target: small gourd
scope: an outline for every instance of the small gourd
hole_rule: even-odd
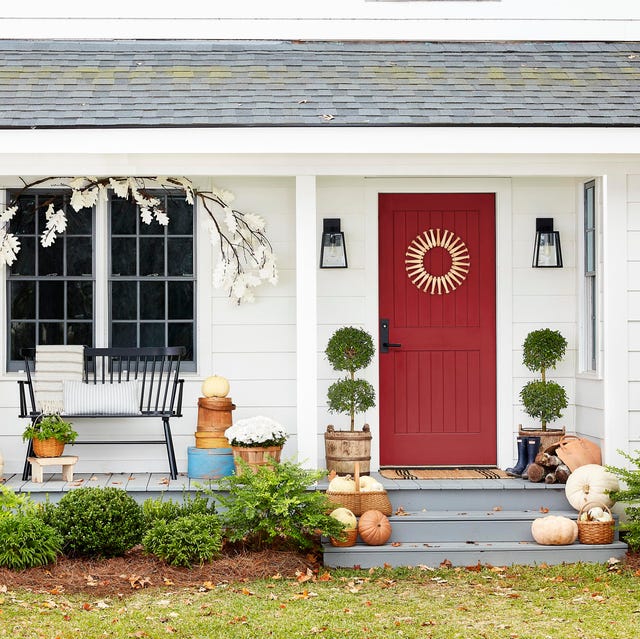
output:
[[[392,532],[392,528],[388,518],[381,512],[377,510],[367,510],[362,514],[358,523],[358,531],[362,539],[366,544],[376,546],[385,544],[389,539]]]
[[[568,476],[565,488],[566,497],[575,510],[579,510],[586,504],[590,502],[601,502],[610,508],[614,503],[608,492],[619,490],[619,483],[617,477],[606,470],[603,466],[595,464],[588,464],[577,468]]]
[[[201,390],[203,395],[208,398],[215,397],[223,398],[228,395],[230,388],[229,382],[225,377],[214,375],[207,378],[203,381]]]
[[[348,476],[337,476],[333,478],[330,482],[328,486],[328,492],[337,493],[355,493],[356,489],[355,481],[351,477],[347,475]]]
[[[578,527],[575,521],[566,517],[550,515],[533,520],[531,531],[535,541],[539,544],[544,545],[568,545],[574,543],[578,536]]]

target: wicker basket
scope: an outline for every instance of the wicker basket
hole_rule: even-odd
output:
[[[339,540],[333,537],[330,537],[330,542],[332,546],[339,547],[350,547],[355,545],[357,538],[358,532],[356,528],[351,530],[344,530],[344,538]]]
[[[354,515],[359,516],[368,510],[377,510],[388,516],[392,515],[392,509],[390,501],[386,491],[361,492],[359,481],[360,477],[359,464],[357,461],[355,464],[355,478],[354,476],[356,490],[352,493],[327,491],[326,494],[330,501],[335,504],[349,509]]]
[[[589,502],[582,506],[578,515],[578,538],[580,543],[590,545],[594,545],[611,544],[614,539],[614,524],[613,520],[608,522],[588,521],[581,521],[580,518],[582,514],[590,508],[598,506],[605,510],[611,514],[611,510],[604,503],[598,502]]]
[[[36,457],[57,457],[61,456],[64,450],[65,444],[54,438],[42,440],[35,438],[33,440],[33,450]]]

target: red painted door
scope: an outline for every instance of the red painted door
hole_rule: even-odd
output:
[[[488,465],[496,463],[495,210],[494,194],[379,194],[379,232],[380,392],[380,463],[384,466],[467,465]]]

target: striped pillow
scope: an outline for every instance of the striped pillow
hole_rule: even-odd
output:
[[[71,415],[94,415],[98,414],[111,415],[133,415],[140,414],[140,385],[137,380],[125,381],[118,383],[94,384],[77,381],[65,380],[63,385],[64,405],[64,414]]]

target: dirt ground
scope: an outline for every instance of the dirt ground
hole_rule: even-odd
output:
[[[249,552],[227,549],[222,558],[199,567],[188,569],[169,566],[156,558],[145,554],[139,546],[122,557],[102,560],[73,559],[63,558],[53,565],[16,572],[0,568],[0,587],[11,589],[27,589],[35,592],[55,594],[91,593],[97,596],[109,596],[126,595],[143,588],[207,588],[222,583],[240,582],[280,575],[284,578],[294,578],[301,573],[306,574],[308,570],[317,571],[320,565],[316,556],[289,552],[269,550],[258,552]],[[626,555],[623,569],[632,571],[640,576],[640,553]]]

